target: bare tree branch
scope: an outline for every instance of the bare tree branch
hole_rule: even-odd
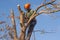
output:
[[[21,10],[20,5],[17,5],[20,15],[20,24],[22,28],[22,25],[24,25],[24,12]]]
[[[25,38],[26,28],[24,22],[24,12],[21,10],[20,5],[17,5],[20,15],[20,23],[21,31],[19,40],[25,40]]]
[[[59,9],[60,9],[60,4],[51,4],[54,8]]]
[[[7,23],[4,21],[0,21],[0,24]]]
[[[8,33],[11,38],[14,39],[14,38],[11,31],[8,32]]]
[[[41,5],[37,7],[36,11],[37,11],[42,7],[53,3],[57,0],[53,0],[50,2],[45,3],[47,4],[41,4]]]
[[[0,31],[4,31],[4,28],[0,28]]]
[[[11,10],[11,17],[13,18],[11,18],[14,31],[14,40],[17,40],[17,36],[16,25],[14,17],[14,12],[15,11]]]

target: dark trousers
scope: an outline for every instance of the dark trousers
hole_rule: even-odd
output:
[[[34,18],[30,23],[30,24],[28,31],[27,35],[28,34],[27,36],[29,38],[26,40],[29,40],[32,34],[34,28],[36,24],[36,20]]]

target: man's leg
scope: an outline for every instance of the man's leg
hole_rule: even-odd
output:
[[[27,34],[27,40],[30,40],[30,38],[32,34],[34,28],[36,24],[36,20],[32,21],[28,30],[28,34],[27,32],[28,36]]]

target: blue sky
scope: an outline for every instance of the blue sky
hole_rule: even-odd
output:
[[[34,30],[43,30],[43,29],[48,32],[52,31],[56,33],[48,33],[40,34],[40,32],[35,32],[36,40],[60,40],[60,12],[56,12],[56,13],[49,15],[42,14],[36,17],[37,21],[37,23]],[[2,20],[7,22],[9,25],[11,22],[9,18],[5,18],[10,15],[10,9],[12,8],[14,11],[15,16],[18,16],[19,14],[17,7],[17,5],[18,3],[21,7],[23,11],[25,11],[24,8],[24,4],[27,3],[31,3],[31,8],[35,10],[43,1],[41,0],[0,0],[0,16],[3,16],[1,17],[0,17],[0,21],[2,21]],[[20,29],[19,25],[19,21],[16,17],[16,20],[17,24],[16,22],[18,33],[19,35],[19,29],[20,31],[19,27]],[[32,34],[31,40],[33,40],[33,36]],[[57,4],[58,2],[60,0],[57,0]],[[3,15],[4,12],[5,15]],[[53,18],[53,16],[54,16],[54,17]]]

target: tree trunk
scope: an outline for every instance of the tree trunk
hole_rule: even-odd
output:
[[[24,26],[21,28],[20,36],[20,40],[25,40],[25,36],[26,30]]]

